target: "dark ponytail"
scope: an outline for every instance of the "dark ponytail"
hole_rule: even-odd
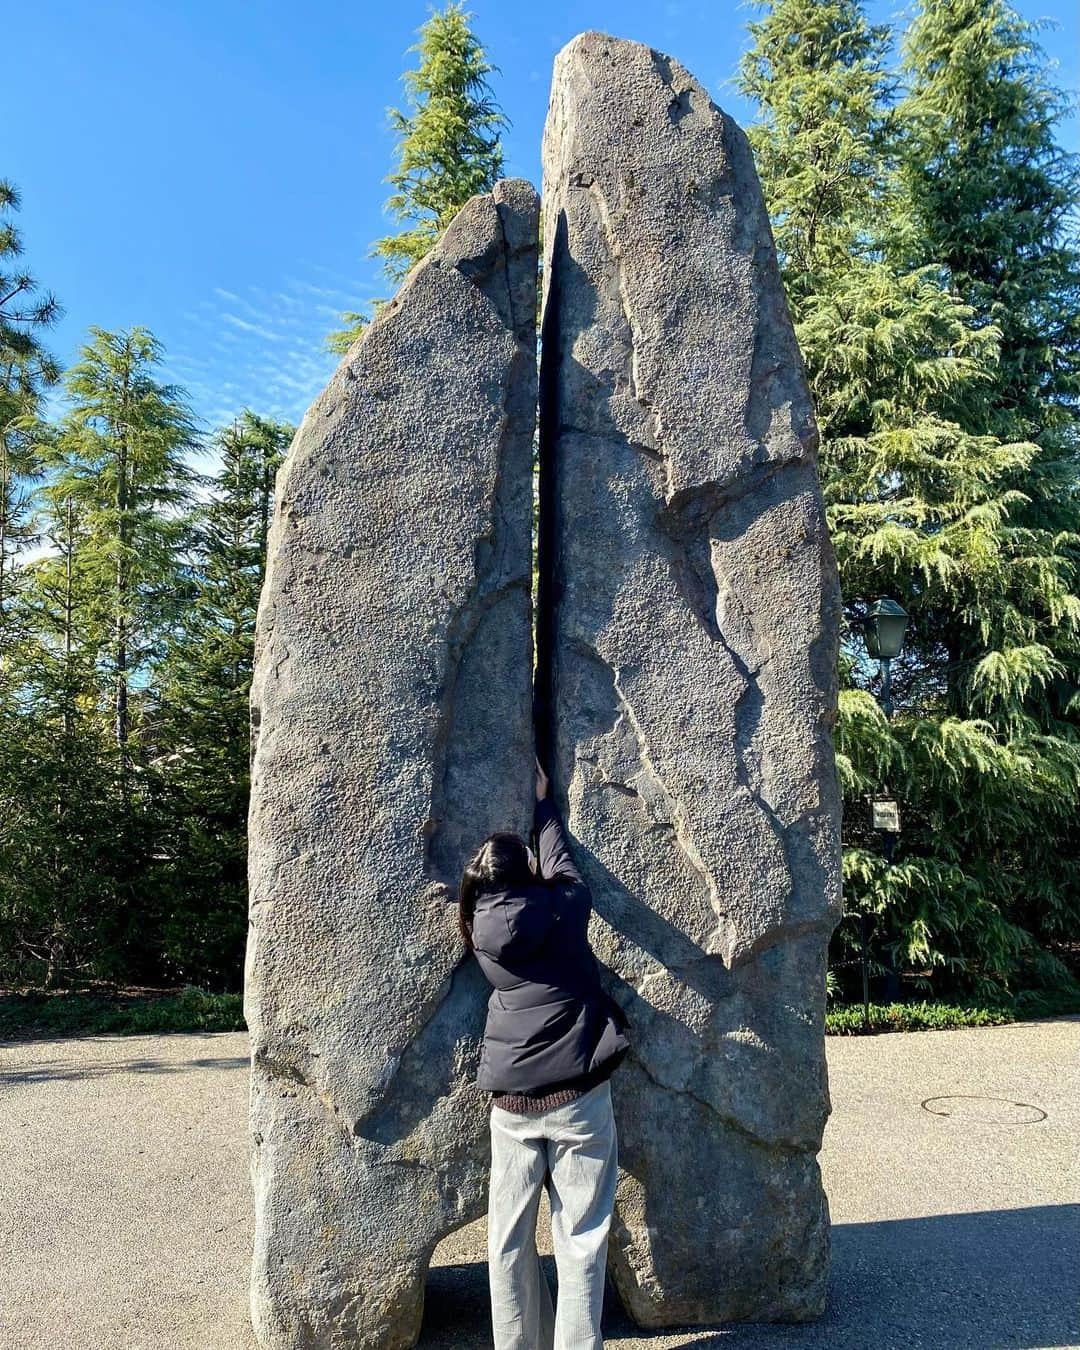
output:
[[[515,833],[499,832],[488,837],[464,869],[459,891],[458,920],[459,931],[466,946],[473,949],[472,928],[476,902],[481,894],[527,884],[534,878],[529,863],[529,851],[524,841]]]

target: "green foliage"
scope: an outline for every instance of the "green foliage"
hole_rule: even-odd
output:
[[[181,977],[231,987],[241,968],[247,921],[246,874],[246,824],[249,781],[249,695],[253,661],[256,614],[263,576],[275,474],[294,429],[246,411],[233,425],[220,431],[213,445],[221,460],[219,471],[204,484],[210,494],[188,518],[193,539],[189,597],[180,620],[171,631],[153,682],[160,739],[169,748],[158,763],[163,779],[161,847],[154,865],[154,882],[168,898],[161,950],[169,971]]]
[[[499,134],[507,121],[495,102],[487,77],[494,71],[460,3],[452,3],[433,15],[420,29],[420,41],[411,49],[419,56],[419,67],[404,75],[409,112],[394,108],[389,114],[398,138],[398,165],[388,180],[395,189],[386,206],[398,221],[412,222],[411,228],[377,241],[373,254],[383,258],[388,276],[399,281],[413,265],[425,256],[460,207],[474,195],[491,190],[500,175],[503,161]]]
[[[870,922],[874,978],[891,968],[928,1003],[873,1007],[877,1027],[970,1025],[1078,1009],[1080,994],[1064,962],[1075,959],[1080,893],[1075,863],[1080,805],[1080,540],[1078,164],[1055,141],[1066,98],[1053,86],[1036,34],[1003,0],[922,0],[893,69],[891,29],[869,23],[859,0],[777,0],[759,4],[741,81],[761,110],[751,134],[818,416],[825,499],[842,582],[844,619],[837,757],[845,798],[844,878],[847,911]],[[247,412],[213,442],[220,468],[206,477],[189,467],[200,442],[181,391],[160,380],[161,348],[146,330],[114,334],[95,329],[67,381],[68,412],[56,426],[43,422],[42,395],[59,375],[42,342],[59,309],[22,267],[15,188],[0,182],[0,978],[54,987],[96,979],[184,980],[235,988],[245,934],[248,693],[274,475],[292,429]],[[373,248],[394,283],[427,253],[458,208],[500,176],[502,117],[488,81],[493,69],[460,4],[450,4],[422,26],[404,109],[390,113],[399,139],[388,209],[401,227]],[[57,1030],[239,1027],[240,1007],[188,989],[177,1001],[37,999],[30,1020]],[[894,719],[885,718],[858,631],[868,603],[883,593],[901,601],[912,617],[904,654],[893,668]],[[856,925],[839,927],[827,992],[847,999],[858,990]],[[904,828],[889,863],[870,825],[867,797],[886,790],[899,800]],[[860,1006],[830,1011],[830,1031],[861,1029]],[[330,344],[344,351],[370,317],[354,312]],[[28,1014],[0,1001],[0,1032]]]
[[[275,474],[292,429],[248,412],[215,439],[221,467],[213,477],[198,476],[185,460],[198,443],[180,393],[154,378],[161,351],[149,333],[97,333],[68,377],[72,410],[39,449],[49,474],[37,492],[36,530],[45,552],[24,566],[17,694],[0,738],[0,975],[55,986],[79,978],[182,978],[234,988],[239,978],[246,930],[246,821],[248,786],[248,690]]]
[[[759,100],[762,118],[751,131],[794,318],[817,406],[826,507],[840,570],[846,624],[837,748],[846,805],[844,872],[847,910],[875,915],[878,947],[915,988],[995,993],[1025,981],[1061,981],[1066,971],[1054,952],[1080,920],[1080,897],[1068,861],[1080,797],[1080,751],[1074,725],[1061,714],[1077,689],[1068,653],[1077,635],[1077,463],[1054,527],[1030,514],[1031,480],[1043,448],[1029,437],[1034,421],[986,416],[997,394],[1005,334],[982,296],[961,288],[926,235],[917,229],[911,161],[915,103],[897,97],[897,77],[886,68],[889,32],[869,24],[855,0],[776,0],[750,28],[756,43],[743,62],[743,88]],[[912,617],[904,656],[894,667],[895,722],[887,723],[872,694],[875,674],[860,647],[859,628],[868,603],[882,593],[900,600]],[[890,868],[869,825],[865,796],[886,788],[900,799],[904,828]],[[837,940],[839,966],[852,967],[853,928],[843,924]],[[967,175],[957,161],[937,190],[956,193]],[[934,100],[918,104],[919,136],[929,135]]]
[[[240,993],[214,994],[189,985],[178,993],[67,992],[54,994],[30,993],[0,995],[0,1038],[36,1039],[70,1036],[242,1031],[245,1027]]]
[[[51,715],[45,676],[34,701],[16,711],[7,708],[0,722],[0,974],[5,980],[55,985],[77,973],[88,971],[107,944],[114,906],[115,788],[106,739],[63,729],[62,718]]]
[[[945,1003],[920,1002],[883,1004],[869,1004],[869,1028],[866,1024],[863,1005],[857,1004],[829,1008],[826,1012],[826,1035],[859,1035],[868,1032],[892,1032],[954,1029],[1005,1024],[1015,1020],[1006,1006],[968,1006]]]
[[[344,311],[340,316],[344,326],[340,329],[331,331],[327,336],[325,342],[327,350],[342,355],[347,352],[354,342],[362,336],[378,307],[377,301],[366,311]]]
[[[956,1029],[1007,1024],[1040,1013],[1029,1013],[1011,1004],[967,1005],[920,1001],[915,1003],[869,1004],[869,1028],[866,1024],[863,1005],[855,1004],[829,1008],[826,1013],[826,1035],[856,1035],[879,1032],[894,1032]],[[1076,995],[1063,1011],[1080,1010],[1080,995]]]
[[[397,284],[430,250],[458,210],[475,194],[489,192],[501,175],[503,160],[500,132],[508,123],[497,103],[487,77],[496,71],[470,26],[471,17],[458,2],[433,13],[419,31],[419,42],[409,49],[417,54],[418,66],[404,75],[408,109],[390,109],[390,120],[397,135],[397,166],[387,179],[394,189],[385,208],[407,227],[374,243],[371,255],[382,259],[386,276]],[[345,328],[328,336],[329,349],[343,353],[358,338],[372,315],[359,312],[344,313]]]
[[[149,332],[110,333],[96,329],[66,378],[68,412],[55,428],[27,421],[26,452],[37,469],[26,536],[40,547],[13,572],[19,585],[9,587],[0,706],[0,978],[56,987],[82,978],[182,978],[236,987],[246,930],[246,819],[248,784],[248,691],[275,473],[292,429],[248,412],[216,439],[221,469],[212,479],[197,474],[188,461],[201,445],[181,391],[157,378],[163,353]]]
[[[866,1025],[863,1004],[830,1005],[826,1012],[826,1035],[857,1035],[866,1033],[957,1029],[971,1027],[999,1025],[1026,1020],[1080,1014],[1080,984],[1070,980],[1057,989],[1023,991],[1012,997],[995,997],[980,1003],[952,1003],[941,1001],[919,1001],[885,1004],[869,1003],[869,1029]]]
[[[834,285],[836,272],[845,270],[852,253],[870,257],[872,250],[860,236],[889,190],[887,150],[891,120],[886,100],[893,84],[883,66],[890,39],[888,27],[868,24],[856,0],[780,0],[772,5],[759,0],[762,18],[747,25],[754,44],[741,61],[740,84],[743,92],[757,101],[763,119],[749,132],[759,173],[766,191],[789,294],[800,300],[815,294],[820,284]]]
[[[162,897],[145,885],[159,848],[161,779],[154,766],[156,728],[147,694],[148,674],[179,611],[185,527],[182,516],[194,476],[185,459],[198,443],[180,392],[156,379],[160,347],[144,329],[116,335],[96,329],[66,381],[70,409],[59,428],[42,432],[35,447],[47,476],[36,496],[35,532],[46,548],[20,568],[18,639],[6,668],[7,724],[0,739],[0,953],[6,978],[39,978],[49,986],[83,974],[136,976],[156,965],[154,930],[162,921]]]
[[[1071,217],[1080,194],[1080,157],[1065,153],[1055,138],[1056,127],[1072,101],[1053,85],[1037,38],[1042,25],[1025,22],[1005,0],[924,0],[905,36],[903,72],[908,88],[899,110],[903,128],[899,152],[910,210],[902,240],[903,252],[912,261],[936,266],[984,324],[993,325],[1000,334],[998,362],[979,407],[979,427],[1008,438],[1058,441],[1062,432],[1075,449],[1076,398],[1080,390],[1080,261]],[[1051,494],[1056,479],[1051,473],[1041,487]]]
[[[6,432],[14,418],[37,412],[37,400],[42,390],[55,383],[59,377],[58,366],[42,345],[41,333],[59,319],[62,311],[52,292],[42,291],[31,274],[20,262],[24,249],[21,235],[12,218],[21,205],[20,194],[8,180],[0,180],[0,431]]]
[[[16,561],[23,550],[34,542],[32,523],[32,493],[43,472],[36,444],[40,437],[39,415],[41,394],[59,379],[58,366],[42,345],[42,334],[61,317],[59,304],[51,293],[42,291],[21,261],[24,245],[12,218],[20,205],[19,193],[12,183],[0,179],[0,701],[10,688],[12,649],[22,639],[13,610],[20,577]]]
[[[158,342],[143,328],[115,334],[92,327],[91,338],[65,380],[71,407],[58,439],[53,491],[71,496],[79,512],[84,533],[80,563],[93,597],[91,619],[100,648],[99,663],[104,682],[112,688],[112,731],[123,761],[127,756],[132,726],[132,681],[160,649],[161,635],[178,616],[181,594],[179,555],[186,542],[182,511],[187,504],[194,475],[185,459],[198,445],[193,422],[180,390],[155,378],[162,354]]]

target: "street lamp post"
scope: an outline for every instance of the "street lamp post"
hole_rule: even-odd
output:
[[[887,719],[891,719],[893,712],[891,684],[891,661],[900,655],[909,619],[908,614],[897,602],[887,598],[879,598],[871,607],[863,620],[863,634],[868,654],[879,661],[881,676],[881,706]],[[872,802],[872,824],[882,835],[883,852],[887,866],[891,866],[896,835],[900,831],[899,813],[895,802],[888,800],[888,787],[883,784],[884,798]],[[869,1028],[869,916],[863,911],[860,915],[860,925],[864,1026]]]
[[[872,657],[878,659],[882,677],[881,703],[887,718],[891,718],[893,711],[891,696],[891,661],[899,656],[909,620],[907,612],[895,601],[882,597],[876,601],[864,619],[864,637],[868,653]]]

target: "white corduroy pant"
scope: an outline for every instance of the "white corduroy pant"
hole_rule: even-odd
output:
[[[610,1082],[604,1081],[569,1103],[550,1110],[518,1114],[491,1106],[491,1165],[488,1220],[488,1260],[495,1350],[603,1350],[601,1323],[607,1246],[617,1178],[617,1141]],[[557,1310],[553,1308],[551,1294],[536,1251],[535,1232],[541,1188],[546,1185],[549,1197],[553,1246],[558,1277]]]

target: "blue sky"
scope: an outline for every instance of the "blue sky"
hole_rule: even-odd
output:
[[[187,388],[196,414],[209,426],[226,421],[244,406],[297,421],[334,366],[321,344],[340,310],[386,291],[375,263],[365,257],[371,241],[390,227],[381,210],[394,149],[385,109],[402,100],[400,74],[414,59],[406,52],[429,9],[421,0],[374,4],[284,0],[128,0],[37,1],[9,6],[4,18],[6,133],[0,152],[0,172],[21,188],[27,263],[67,309],[51,345],[62,362],[72,361],[90,323],[112,329],[143,324],[165,344],[168,376]],[[512,124],[505,140],[507,171],[539,182],[539,150],[553,54],[578,31],[593,27],[646,42],[682,60],[733,116],[745,122],[752,112],[731,86],[751,12],[745,5],[655,0],[544,0],[528,5],[510,0],[473,0],[474,25],[500,69],[495,91]],[[1060,63],[1057,82],[1074,90],[1080,82],[1080,23],[1063,0],[1020,0],[1020,13],[1059,21],[1043,42]],[[1080,125],[1074,116],[1062,137],[1071,150],[1080,143]],[[895,4],[870,4],[876,21],[901,12]]]

